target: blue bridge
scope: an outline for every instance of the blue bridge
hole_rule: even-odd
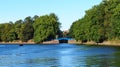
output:
[[[73,40],[73,38],[70,38],[65,37],[61,38],[57,38],[56,40],[59,40],[59,43],[68,43],[69,40]]]

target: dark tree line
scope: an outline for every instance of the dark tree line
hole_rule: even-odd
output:
[[[84,17],[78,20],[73,23],[70,29],[70,36],[76,39],[77,40],[81,40],[82,42],[89,41],[94,41],[98,43],[102,42],[106,40],[120,40],[120,0],[104,0],[98,5],[97,5],[86,11],[86,13]]]
[[[22,42],[26,42],[31,39],[33,39],[35,43],[40,43],[46,40],[50,40],[55,38],[57,34],[59,36],[61,32],[60,29],[60,25],[61,25],[59,21],[58,22],[58,17],[53,13],[52,13],[49,15],[39,16],[35,15],[34,17],[30,17],[30,16],[27,17],[23,20],[21,20],[21,19],[14,22],[4,23],[0,24],[0,41],[8,42],[11,41],[11,42],[15,40],[21,40]]]

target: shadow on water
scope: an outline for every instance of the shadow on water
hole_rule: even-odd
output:
[[[104,56],[90,56],[86,58],[85,63],[86,61],[86,66],[91,67],[120,67],[119,61],[120,63],[120,57],[119,59],[120,55],[119,57],[115,55],[111,56],[113,57],[102,55]]]
[[[93,53],[98,51],[99,54],[97,55],[93,54],[92,56],[86,56],[86,58],[84,62],[85,62],[85,66],[88,67],[120,67],[120,62],[119,64],[120,60],[120,57],[119,59],[120,55],[120,47],[114,46],[103,46],[93,45],[89,45],[91,46],[86,46],[88,50],[89,48],[89,52],[91,48],[96,50],[90,53]]]

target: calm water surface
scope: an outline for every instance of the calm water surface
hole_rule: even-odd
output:
[[[26,45],[22,46],[16,45],[0,45],[0,67],[120,67],[120,48],[118,47],[100,46],[87,46],[83,45],[67,44],[58,44],[56,45]]]

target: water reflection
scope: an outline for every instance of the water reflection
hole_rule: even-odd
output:
[[[102,46],[94,46],[76,45],[64,44],[60,44],[58,45],[27,45],[20,47],[15,45],[9,46],[11,45],[1,46],[0,44],[0,52],[1,50],[0,57],[0,66],[19,67],[120,67],[120,63],[119,65],[120,59],[119,60],[120,54],[120,49],[115,47]]]
[[[95,56],[97,57],[94,56],[92,57],[87,57],[85,61],[87,66],[91,67],[95,66],[93,67],[107,67],[112,66],[109,64],[111,64],[110,60],[108,60],[110,59],[104,56],[103,57]]]

